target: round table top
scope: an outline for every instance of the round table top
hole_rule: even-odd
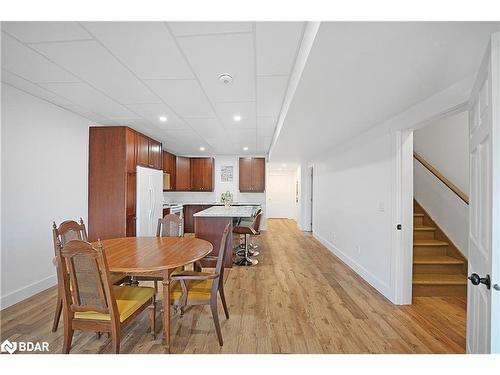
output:
[[[132,273],[143,273],[163,271],[176,268],[199,260],[208,255],[213,249],[212,244],[208,241],[192,237],[126,237],[122,238],[103,240],[102,241],[109,269],[111,272]]]

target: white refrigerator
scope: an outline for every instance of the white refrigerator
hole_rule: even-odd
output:
[[[162,217],[163,209],[163,172],[159,170],[141,167],[137,166],[136,192],[137,196],[136,203],[137,207],[136,208],[137,217],[136,224],[136,236],[155,236],[157,227],[158,219]]]

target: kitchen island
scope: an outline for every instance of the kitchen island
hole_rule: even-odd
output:
[[[213,250],[210,256],[218,256],[222,234],[227,224],[230,224],[230,234],[227,243],[226,255],[224,262],[224,267],[232,267],[232,261],[233,237],[232,233],[233,227],[233,220],[236,218],[251,218],[258,206],[213,206],[204,210],[194,214],[195,237],[209,241],[213,246]],[[204,259],[200,261],[202,267],[215,267],[215,261]]]

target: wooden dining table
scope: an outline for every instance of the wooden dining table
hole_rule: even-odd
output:
[[[158,275],[162,277],[163,293],[163,341],[167,352],[170,352],[170,275],[177,268],[197,261],[208,255],[213,250],[213,246],[209,241],[191,237],[127,237],[103,240],[102,243],[105,250],[109,271],[123,273],[129,276],[152,275]]]

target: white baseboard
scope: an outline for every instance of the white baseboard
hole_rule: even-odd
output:
[[[6,296],[1,296],[0,303],[0,311],[19,302],[32,296],[57,284],[57,280],[56,275],[52,275],[41,280],[24,287],[16,290],[5,295]]]
[[[391,302],[394,303],[394,293],[391,289],[390,285],[383,281],[365,268],[356,261],[347,255],[326,239],[322,236],[316,232],[313,232],[313,237],[315,238],[324,246],[335,255],[339,258],[355,272],[359,275],[373,287],[378,291]]]

